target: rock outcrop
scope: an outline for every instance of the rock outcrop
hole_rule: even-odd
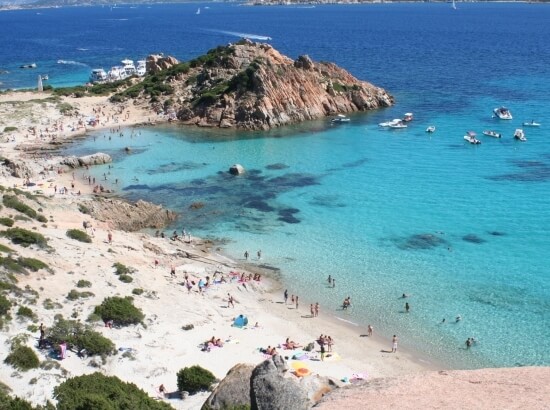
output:
[[[101,221],[108,222],[113,229],[128,231],[137,231],[146,228],[160,229],[177,219],[177,214],[160,206],[140,200],[134,204],[116,199],[97,198],[96,200],[83,203],[93,217]]]
[[[75,168],[83,166],[88,166],[95,165],[104,164],[112,162],[112,158],[108,154],[102,153],[97,153],[93,154],[80,157],[70,156],[66,157],[61,160],[61,165],[65,165],[71,168]]]
[[[7,174],[18,178],[31,178],[35,176],[35,170],[31,167],[30,167],[28,163],[24,161],[16,159],[10,159],[4,158],[2,164],[8,171]],[[3,173],[1,169],[0,170]]]
[[[160,71],[168,69],[175,65],[179,64],[179,61],[175,58],[171,56],[155,55],[149,55],[146,59],[146,73],[156,73]]]
[[[246,364],[238,364],[231,368],[225,377],[214,390],[202,407],[203,410],[222,410],[235,407],[250,405],[250,381],[254,367],[254,365]]]
[[[189,62],[179,64],[156,74],[154,78],[145,77],[140,97],[150,101],[152,89],[156,90],[154,108],[157,112],[163,111],[173,119],[177,118],[185,123],[206,127],[250,129],[267,129],[338,114],[369,110],[393,105],[393,97],[381,88],[357,79],[343,69],[331,63],[315,62],[308,56],[300,56],[295,61],[281,54],[270,45],[242,40],[238,43],[210,50],[207,54]],[[153,71],[169,65],[161,57],[155,60],[151,57],[149,65]]]
[[[284,375],[288,368],[283,358],[277,355],[272,358],[261,363],[253,370],[250,382],[250,386],[251,410],[306,410],[311,408],[311,404],[304,390],[293,380],[285,377]]]
[[[241,175],[245,173],[245,170],[243,166],[239,164],[233,164],[229,169],[229,173],[233,175]]]

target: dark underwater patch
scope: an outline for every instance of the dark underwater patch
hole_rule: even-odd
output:
[[[257,200],[254,200],[250,201],[246,201],[243,205],[244,207],[249,208],[255,209],[262,212],[273,212],[275,209],[266,202],[265,201]]]
[[[319,183],[316,177],[312,175],[304,174],[292,173],[281,176],[273,178],[267,180],[268,184],[270,184],[275,187],[288,190],[292,188],[303,187],[315,185],[318,185]]]
[[[273,164],[270,164],[265,167],[266,169],[271,170],[280,170],[289,168],[289,166],[285,164],[281,163],[277,163]]]
[[[338,195],[319,195],[313,197],[311,201],[307,202],[311,205],[324,207],[329,208],[339,208],[346,207],[346,204],[338,201],[339,198]]]
[[[150,169],[145,172],[150,175],[161,174],[191,170],[198,169],[203,167],[207,165],[206,163],[198,163],[190,161],[185,161],[180,163],[172,162],[165,164],[160,165],[157,169]]]
[[[476,244],[481,244],[486,242],[487,241],[482,238],[481,238],[474,234],[468,234],[462,237],[462,238],[464,241]]]
[[[399,238],[393,239],[393,241],[399,249],[406,250],[427,250],[436,248],[442,246],[448,246],[449,244],[446,240],[436,235],[429,233],[423,233],[421,234],[415,234],[408,237],[403,238]]]
[[[353,168],[358,167],[368,162],[368,160],[367,158],[363,158],[361,159],[347,163],[342,164],[342,167],[345,168]]]
[[[486,178],[495,181],[504,181],[527,182],[542,182],[550,180],[550,165],[544,162],[533,160],[512,160],[511,163],[522,170],[520,172],[490,176]]]
[[[499,231],[488,231],[489,234],[493,236],[506,236],[506,233]]]
[[[301,220],[300,220],[294,216],[294,214],[299,212],[299,209],[293,208],[283,208],[285,209],[280,209],[278,212],[279,215],[278,220],[287,223],[292,224],[296,224],[301,222]]]

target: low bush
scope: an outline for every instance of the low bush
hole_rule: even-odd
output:
[[[0,225],[3,225],[8,227],[12,227],[14,223],[14,220],[10,218],[6,217],[2,217],[1,219],[0,217]]]
[[[12,346],[10,354],[6,358],[4,362],[20,370],[25,371],[38,367],[40,363],[39,359],[34,350],[25,345],[16,344]]]
[[[18,262],[23,268],[36,272],[41,269],[46,269],[48,270],[49,268],[47,264],[37,259],[33,258],[28,258],[20,257],[19,259],[18,257]]]
[[[10,228],[0,233],[1,235],[6,237],[10,239],[12,243],[27,247],[31,245],[36,245],[41,248],[47,248],[47,239],[42,235],[38,233],[34,232],[21,228]]]
[[[88,288],[92,286],[91,282],[86,280],[79,280],[76,285],[79,288]]]
[[[144,293],[144,290],[140,288],[135,288],[132,290],[132,294],[136,295],[140,295]]]
[[[90,214],[90,209],[86,206],[83,204],[78,204],[78,209],[81,213],[86,214]]]
[[[13,259],[11,256],[5,257],[5,258],[0,256],[0,266],[4,268],[5,268],[6,271],[14,273],[26,273],[26,270],[19,264],[18,260]]]
[[[16,131],[18,128],[14,126],[8,126],[4,128],[4,132],[6,133]]]
[[[129,274],[134,272],[134,269],[126,266],[124,264],[117,262],[113,264],[113,266],[115,269],[115,274],[118,275]]]
[[[86,243],[91,243],[92,241],[91,237],[85,232],[81,230],[77,229],[69,229],[66,233],[67,237],[68,237],[75,240]]]
[[[78,292],[77,290],[73,289],[68,293],[67,298],[68,299],[72,301],[76,300],[80,298],[87,298],[95,295],[91,292]]]
[[[59,309],[63,307],[60,303],[52,301],[52,300],[48,298],[43,301],[43,307],[47,310]]]
[[[5,410],[40,410],[42,409],[47,410],[51,410],[53,407],[42,408],[44,407],[35,407],[27,401],[18,397],[11,397],[6,393],[0,391],[0,409]]]
[[[63,342],[67,342],[68,348],[73,349],[79,352],[85,349],[88,356],[101,355],[110,355],[116,353],[115,347],[112,341],[93,330],[90,326],[75,320],[66,320],[59,316],[47,333],[47,337],[52,344],[57,345]]]
[[[216,380],[215,376],[209,371],[197,365],[185,368],[180,370],[177,374],[177,385],[179,391],[186,391],[192,394],[202,391],[207,391]]]
[[[169,404],[153,399],[145,392],[132,383],[128,383],[124,382],[115,376],[106,376],[98,372],[96,373],[74,377],[67,380],[54,388],[54,397],[57,401],[57,410],[92,409],[110,410],[127,409],[168,410],[172,408]]]
[[[6,315],[9,311],[11,307],[11,303],[4,295],[0,294],[0,316],[2,316]]]
[[[34,319],[35,317],[33,310],[25,306],[20,306],[16,314],[19,317],[23,317],[31,319]]]
[[[2,244],[0,244],[0,252],[6,253],[10,253],[14,251],[10,248]]]
[[[34,209],[20,201],[16,196],[12,195],[3,195],[3,203],[6,207],[14,209],[26,215],[31,218],[37,218],[37,213]]]
[[[119,276],[119,280],[122,282],[126,283],[130,283],[134,280],[133,279],[130,275],[124,274],[120,275]]]
[[[132,298],[127,298],[115,297],[106,298],[101,305],[95,307],[94,313],[98,314],[105,322],[111,320],[117,325],[122,326],[140,323],[144,318],[144,315],[141,310],[133,305]]]

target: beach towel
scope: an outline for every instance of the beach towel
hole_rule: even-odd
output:
[[[326,353],[324,357],[324,361],[332,362],[333,361],[337,361],[341,359],[341,357],[338,353],[332,352],[328,353]]]

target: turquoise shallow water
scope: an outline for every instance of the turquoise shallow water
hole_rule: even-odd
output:
[[[386,88],[397,98],[395,108],[352,116],[351,123],[336,128],[324,120],[264,133],[231,133],[175,127],[144,128],[131,137],[128,129],[123,137],[89,139],[67,148],[67,153],[106,151],[115,157],[114,169],[99,167],[93,170],[99,180],[104,172],[111,172],[110,181],[118,177],[120,194],[160,202],[182,213],[177,228],[185,227],[195,235],[229,239],[223,250],[235,257],[262,249],[264,263],[280,267],[285,285],[304,300],[321,301],[322,310],[358,323],[371,323],[386,337],[398,332],[402,344],[459,367],[535,365],[550,365],[550,261],[550,82],[550,8],[546,5],[461,3],[455,13],[447,4],[397,4],[317,7],[311,10],[287,7],[238,7],[216,4],[196,18],[196,5],[160,5],[147,9],[72,8],[43,11],[42,16],[29,11],[0,13],[0,66],[11,72],[0,76],[5,88],[33,85],[36,74],[18,71],[17,65],[35,61],[47,70],[56,85],[86,81],[88,68],[112,65],[128,55],[136,59],[151,51],[162,51],[187,60],[215,46],[237,40],[227,32],[253,33],[273,37],[272,45],[293,58],[306,52],[315,60],[333,60],[359,77]],[[416,119],[406,131],[380,131],[377,123],[403,115],[412,110]],[[540,128],[525,128],[528,140],[524,144],[511,139],[515,128],[532,119],[543,124]],[[508,105],[514,116],[513,122],[498,121],[491,117],[493,107]],[[247,175],[235,179],[226,173],[229,166],[237,161],[247,168]],[[466,145],[462,136],[472,128],[484,142],[481,146]],[[346,296],[352,296],[353,308],[345,314],[336,309]],[[502,141],[481,136],[483,129],[494,129],[504,134]],[[402,292],[410,294],[411,313],[405,315]],[[467,352],[463,342],[473,335],[480,342]],[[335,290],[324,286],[329,273],[337,280]],[[433,136],[423,132],[430,123],[438,128]],[[188,205],[201,201],[205,207],[191,212]],[[57,64],[58,58],[83,64]],[[122,151],[127,145],[134,149],[130,156]],[[85,17],[89,24],[84,31],[81,21]],[[29,20],[35,29],[27,30]]]

